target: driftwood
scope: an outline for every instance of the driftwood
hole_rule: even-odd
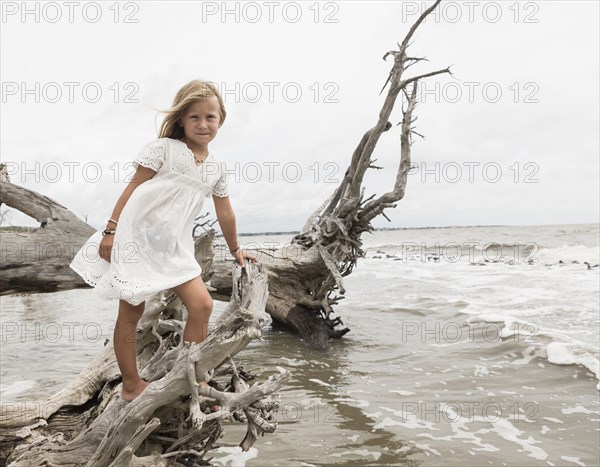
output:
[[[69,268],[69,263],[83,243],[91,236],[95,229],[81,220],[65,207],[50,198],[14,184],[2,178],[0,182],[0,202],[18,210],[37,220],[40,224],[39,228],[24,229],[25,231],[1,229],[0,291],[3,295],[18,292],[51,292],[81,287],[87,285]]]
[[[278,408],[278,402],[270,396],[289,379],[290,373],[283,369],[263,382],[249,386],[245,380],[253,378],[241,369],[237,369],[231,358],[253,339],[260,337],[262,327],[271,320],[264,310],[268,294],[267,277],[261,265],[251,265],[245,268],[235,265],[233,271],[233,295],[228,307],[214,324],[207,338],[200,344],[182,342],[183,331],[182,304],[175,294],[157,296],[147,302],[146,310],[138,326],[138,360],[143,368],[140,376],[150,382],[146,390],[132,402],[122,401],[120,377],[111,341],[89,366],[61,392],[45,401],[13,404],[4,402],[0,419],[0,457],[15,466],[54,465],[68,466],[185,465],[207,465],[204,456],[221,434],[221,421],[229,419],[248,422],[247,434],[239,445],[247,451],[259,435],[277,429],[274,414]],[[218,412],[210,413],[208,407],[217,400],[221,408]],[[218,376],[230,375],[228,384],[218,383]],[[208,380],[210,388],[200,387],[198,382]]]
[[[388,86],[387,94],[375,125],[366,131],[355,150],[342,181],[327,200],[311,214],[298,234],[291,238],[290,244],[271,251],[263,249],[255,250],[268,273],[270,291],[266,311],[277,321],[286,325],[315,347],[325,347],[331,338],[341,337],[350,330],[338,318],[331,317],[334,306],[345,297],[343,278],[351,273],[360,258],[364,256],[361,237],[363,233],[374,231],[370,222],[380,214],[389,220],[384,212],[404,197],[408,173],[411,166],[411,147],[413,134],[420,136],[412,126],[416,119],[413,114],[417,101],[417,85],[421,79],[452,72],[447,68],[411,77],[404,78],[405,70],[427,58],[408,56],[409,41],[423,21],[439,4],[438,0],[422,14],[411,28],[397,50],[387,52],[382,59],[393,57],[394,63],[381,92]],[[0,201],[27,213],[42,223],[41,228],[31,234],[13,234],[5,239],[11,250],[3,253],[0,284],[0,294],[22,291],[51,291],[87,286],[68,267],[68,261],[93,230],[51,199],[1,181]],[[382,169],[375,165],[372,155],[381,135],[393,128],[389,118],[399,95],[407,97],[402,109],[400,141],[400,155],[395,182],[390,191],[365,198],[364,175],[368,169]],[[223,255],[217,254],[214,259],[214,274],[211,279],[212,293],[215,298],[228,297],[231,291],[230,269]],[[36,249],[29,244],[45,245],[58,238],[68,255],[57,253],[52,257],[24,261],[22,252]]]

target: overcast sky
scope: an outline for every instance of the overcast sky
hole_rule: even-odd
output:
[[[149,141],[156,139],[161,117],[155,110],[168,107],[180,86],[195,78],[215,82],[223,92],[228,115],[210,150],[236,174],[230,177],[230,196],[241,232],[296,230],[337,186],[363,133],[375,124],[385,96],[379,94],[393,63],[381,60],[385,52],[396,48],[428,1],[246,2],[142,1],[116,2],[26,2],[29,12],[23,12],[23,2],[2,2],[1,59],[2,102],[1,123],[1,158],[10,165],[11,181],[55,199],[97,228],[103,227],[133,170],[128,164]],[[413,56],[425,56],[430,61],[410,68],[406,77],[451,66],[452,73],[421,81],[415,130],[426,137],[413,140],[412,159],[417,168],[408,181],[405,198],[387,212],[391,224],[382,217],[373,222],[376,227],[416,227],[420,226],[550,224],[599,222],[599,3],[595,1],[487,2],[447,2],[420,27],[408,52]],[[382,170],[368,170],[365,197],[392,189],[400,156],[400,100],[390,118],[394,128],[382,136],[373,156]],[[13,213],[7,224],[36,225]],[[213,212],[212,200],[206,200],[205,210]]]

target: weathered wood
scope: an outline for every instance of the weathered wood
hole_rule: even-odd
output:
[[[236,264],[232,272],[232,297],[226,309],[214,324],[207,338],[199,344],[182,341],[184,308],[174,294],[152,298],[138,328],[138,360],[143,368],[140,375],[150,383],[142,394],[129,403],[121,399],[121,386],[111,341],[91,365],[61,392],[35,407],[32,402],[24,407],[17,403],[11,411],[4,402],[0,420],[0,450],[3,458],[15,466],[50,465],[80,466],[139,465],[152,461],[154,465],[173,465],[180,458],[185,466],[185,459],[201,459],[222,432],[221,421],[243,412],[248,424],[248,433],[240,445],[247,450],[252,446],[258,434],[273,431],[276,426],[273,416],[279,405],[269,395],[280,389],[290,377],[290,373],[282,369],[262,383],[248,386],[230,359],[252,340],[260,337],[262,328],[272,320],[264,310],[268,295],[267,275],[261,265],[242,268]],[[231,382],[223,385],[212,379],[216,369],[219,375],[232,374]],[[217,399],[221,409],[213,413],[206,413]],[[198,382],[210,379],[211,388],[201,387]],[[152,454],[150,447],[160,450],[158,454]]]
[[[328,334],[310,337],[317,343],[326,341],[328,337],[337,337],[344,334],[346,330],[336,330],[335,326],[342,323],[340,319],[330,320],[329,316],[333,305],[343,298],[344,290],[342,278],[351,273],[359,258],[364,257],[361,237],[363,233],[373,231],[371,221],[379,215],[386,217],[383,210],[395,207],[395,203],[403,198],[406,187],[408,170],[410,169],[411,141],[412,134],[417,134],[411,126],[417,119],[412,117],[416,102],[418,81],[427,77],[451,72],[448,68],[404,79],[403,75],[410,66],[425,58],[408,57],[407,52],[409,42],[422,22],[439,4],[441,0],[437,0],[431,7],[425,10],[409,31],[398,50],[388,52],[383,56],[384,61],[390,55],[394,57],[394,63],[382,91],[389,85],[389,89],[375,126],[365,132],[354,152],[350,163],[340,184],[326,202],[310,215],[301,232],[292,239],[292,243],[300,245],[306,252],[318,252],[315,263],[321,265],[321,274],[313,275],[308,283],[309,292],[298,298],[288,301],[287,315],[301,313],[307,308],[321,315],[328,325]],[[377,198],[373,195],[365,200],[363,181],[367,169],[374,168],[372,154],[381,135],[393,127],[389,119],[400,92],[407,98],[407,105],[402,110],[400,159],[395,183],[392,189]],[[305,279],[298,283],[306,284]]]
[[[249,250],[256,255],[268,274],[270,292],[266,308],[267,312],[277,321],[284,324],[296,332],[310,345],[317,348],[324,348],[332,337],[341,337],[349,329],[335,330],[331,324],[334,320],[327,319],[329,314],[325,315],[320,311],[330,306],[327,300],[319,301],[311,297],[312,291],[317,288],[323,274],[323,267],[318,254],[315,249],[307,250],[296,244],[291,244],[274,250],[258,249]],[[217,253],[212,264],[215,272],[210,281],[210,286],[214,289],[213,297],[227,297],[231,292],[228,271],[230,263]]]
[[[95,229],[78,218],[64,206],[43,195],[11,183],[3,178],[0,182],[0,202],[18,210],[30,216],[40,222],[40,228],[30,229],[26,232],[12,231],[5,229],[0,230],[2,239],[0,265],[0,295],[23,292],[52,292],[86,286],[85,282],[69,267],[70,261],[81,246],[92,234]]]

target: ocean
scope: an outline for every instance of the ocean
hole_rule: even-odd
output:
[[[245,435],[245,426],[224,422],[225,434],[212,454],[214,465],[281,466],[387,465],[432,466],[600,466],[600,387],[599,383],[600,291],[600,226],[596,224],[569,225],[460,227],[376,231],[363,237],[365,252],[350,276],[345,277],[346,296],[334,309],[351,331],[324,351],[314,350],[276,324],[265,327],[263,340],[254,342],[236,356],[237,363],[265,378],[282,367],[292,371],[292,380],[281,390],[277,431],[258,439],[253,448],[244,454],[237,445]],[[0,395],[2,402],[42,399],[64,387],[111,338],[118,305],[97,298],[91,288],[50,294],[1,296],[2,339]],[[282,246],[289,243],[290,235],[240,237],[240,242]],[[211,320],[224,310],[225,303],[216,302]]]

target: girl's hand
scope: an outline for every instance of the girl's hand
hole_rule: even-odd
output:
[[[234,257],[243,268],[245,265],[244,257],[253,262],[257,262],[257,258],[253,255],[249,253],[246,252],[240,248],[236,253]]]
[[[99,253],[100,257],[106,261],[110,262],[111,253],[114,239],[114,235],[108,234],[103,236],[100,242],[99,249]]]

